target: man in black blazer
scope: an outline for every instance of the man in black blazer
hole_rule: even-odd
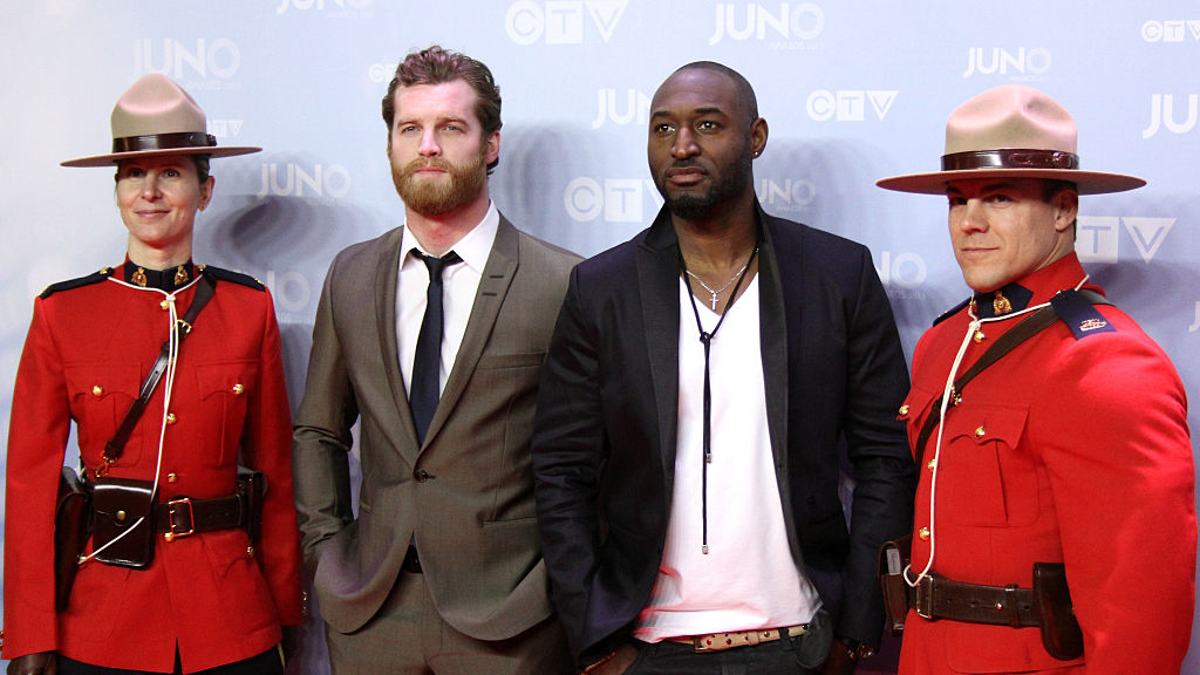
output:
[[[587,673],[719,673],[734,662],[754,673],[847,673],[878,644],[884,619],[875,571],[878,545],[909,530],[916,474],[897,413],[910,382],[892,312],[865,246],[763,212],[754,194],[751,164],[765,148],[769,128],[758,115],[753,90],[741,75],[719,64],[701,61],[680,68],[661,85],[652,101],[648,147],[650,170],[666,204],[648,231],[575,267],[548,353],[532,443],[538,517],[553,598],[577,663]],[[845,457],[854,489],[851,513],[845,513],[838,493]]]

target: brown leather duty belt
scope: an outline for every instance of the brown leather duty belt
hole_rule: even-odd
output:
[[[196,499],[182,496],[173,498],[167,502],[157,504],[155,517],[156,531],[163,533],[168,541],[200,532],[204,532],[243,527],[246,519],[246,510],[241,496],[235,493],[227,496],[205,499]]]
[[[792,637],[803,635],[808,631],[808,624],[788,627],[750,631],[744,631],[664,638],[670,642],[692,645],[697,653],[719,651],[746,646],[752,646],[762,643],[780,640],[785,635]]]
[[[1032,589],[1021,588],[1015,585],[1003,586],[992,586],[958,582],[935,576],[925,576],[909,596],[911,607],[923,618],[932,620],[945,619],[974,623],[1011,626],[1015,628],[1038,626],[1042,623],[1034,609],[1034,595]]]

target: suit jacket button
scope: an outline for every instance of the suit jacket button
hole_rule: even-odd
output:
[[[427,471],[423,469],[418,470],[414,471],[414,476],[417,481],[421,483],[425,482],[432,477]]]

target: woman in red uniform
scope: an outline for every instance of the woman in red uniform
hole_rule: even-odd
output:
[[[4,657],[12,659],[8,674],[143,673],[283,673],[280,655],[281,626],[301,623],[300,562],[290,473],[290,416],[283,376],[279,334],[270,293],[250,277],[192,263],[194,217],[210,203],[215,180],[208,173],[209,158],[254,153],[258,148],[216,146],[202,110],[177,84],[157,74],[143,77],[121,96],[112,114],[113,152],[63,163],[67,166],[116,166],[116,202],[129,235],[127,257],[121,265],[50,287],[36,300],[15,386],[7,458],[4,582]],[[89,540],[65,609],[56,612],[53,555],[55,497],[72,421],[87,478],[97,486],[96,507],[130,531],[105,548],[99,530]],[[265,473],[267,485],[260,531],[253,541],[247,531],[247,499],[238,495],[238,463]],[[162,373],[123,442],[112,443],[156,361]],[[171,332],[196,301],[212,291],[189,331]],[[112,485],[122,487],[116,509],[104,505]],[[143,489],[146,517],[137,523],[137,489]]]

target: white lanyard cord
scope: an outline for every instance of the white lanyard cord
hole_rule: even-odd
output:
[[[164,303],[168,312],[169,323],[168,338],[168,359],[164,377],[163,387],[164,397],[157,452],[156,465],[151,493],[152,500],[157,494],[165,442],[165,436],[176,371],[180,340],[179,332],[176,328],[179,320],[175,301],[178,292],[192,285],[190,284],[172,293],[168,293],[159,289],[145,288],[129,284],[121,280],[110,277],[108,280],[136,290],[158,292],[165,296]],[[145,521],[146,516],[140,516],[134,523],[104,545],[94,550],[89,555],[80,557],[79,564],[87,562],[130,533]],[[157,509],[157,502],[152,502],[149,509]]]
[[[968,305],[967,312],[971,320],[946,380],[939,409],[939,419],[930,484],[929,515],[929,557],[924,567],[917,575],[915,579],[910,580],[911,563],[903,569],[904,580],[911,587],[915,587],[929,574],[934,562],[936,549],[935,518],[936,491],[946,414],[954,394],[954,383],[963,358],[973,336],[985,323],[1007,320],[1042,309],[1051,303],[1045,302],[1007,315],[981,319],[977,318],[974,313],[974,301]],[[1084,278],[1073,288],[1077,291],[1091,278],[1085,274]]]

